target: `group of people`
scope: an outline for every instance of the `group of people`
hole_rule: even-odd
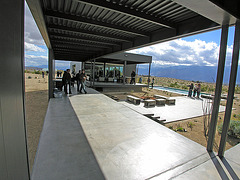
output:
[[[61,77],[62,75],[62,71],[57,71],[57,77]]]
[[[82,93],[82,89],[86,95],[87,92],[85,88],[85,84],[86,80],[85,70],[78,70],[80,71],[76,74],[77,88],[77,92]],[[63,87],[64,85],[64,90],[65,94],[72,94],[71,89],[71,80],[70,69],[67,69],[64,73],[62,79]],[[68,89],[70,90],[67,90]]]
[[[197,93],[197,98],[201,97],[200,96],[201,88],[201,84],[200,83],[193,85],[193,83],[189,84],[191,85],[188,85],[189,88],[188,97],[193,97],[191,96],[195,97]]]

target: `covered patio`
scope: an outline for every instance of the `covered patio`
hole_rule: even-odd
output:
[[[60,179],[153,179],[171,178],[182,179],[239,179],[239,158],[235,158],[231,155],[239,157],[239,145],[230,150],[224,155],[228,127],[231,115],[239,57],[240,41],[240,0],[156,0],[152,1],[134,0],[40,0],[26,0],[48,49],[49,87],[49,105],[44,127],[38,149],[37,162],[34,168],[32,179],[45,179],[53,177]],[[100,94],[66,97],[62,101],[53,97],[53,81],[55,73],[55,60],[79,61],[84,62],[96,62],[98,58],[129,50],[222,28],[214,104],[212,114],[207,147],[204,147],[178,135],[162,126],[157,126],[138,113],[120,104],[116,104],[110,99]],[[9,0],[0,2],[1,36],[0,100],[0,179],[9,180],[24,180],[31,179],[29,170],[26,134],[24,76],[24,0]],[[226,51],[229,26],[235,26],[235,32],[232,56],[232,63],[227,102],[220,145],[218,152],[214,154],[213,149],[225,64]],[[58,111],[55,105],[61,105],[62,111]],[[81,106],[80,101],[87,103]]]

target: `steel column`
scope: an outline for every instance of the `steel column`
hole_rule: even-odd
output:
[[[221,137],[219,149],[218,153],[219,157],[223,157],[226,143],[227,133],[229,126],[231,115],[235,89],[237,73],[239,56],[240,44],[240,20],[237,20],[235,28],[235,32],[233,50],[232,59],[231,72],[230,76],[228,94],[227,99],[227,103],[225,113],[224,120]]]
[[[151,67],[151,63],[149,63],[149,67],[148,80],[148,86],[149,88],[150,79],[150,75]]]
[[[95,58],[93,61],[93,88],[95,84]]]
[[[48,81],[49,87],[48,88],[49,92],[49,99],[52,98],[53,98],[53,90],[54,86],[53,81],[55,73],[55,67],[54,69],[55,64],[53,58],[54,60],[53,51],[54,50],[50,49],[48,51],[48,64],[49,76],[48,74],[49,78],[48,76],[49,82]]]
[[[222,27],[221,40],[220,45],[219,60],[218,65],[217,78],[216,83],[214,100],[212,113],[211,118],[211,120],[209,130],[208,139],[207,150],[211,152],[213,150],[213,146],[215,135],[216,127],[218,118],[219,106],[221,98],[221,94],[222,88],[223,78],[225,65],[226,51],[227,47],[228,31],[229,25],[223,25]]]
[[[20,0],[0,1],[0,20],[1,24],[0,43],[1,41],[0,50],[1,54],[0,59],[0,121],[0,180],[29,180],[30,178],[27,147],[26,122],[25,115],[25,101],[24,103],[25,96],[24,67],[25,69],[24,61],[24,8],[25,2]]]
[[[127,61],[124,61],[124,65],[123,74],[123,83],[125,86],[126,76],[126,65]]]
[[[104,61],[104,73],[103,71],[104,75],[103,74],[104,77],[105,79],[106,74],[105,70],[106,66],[106,63]]]

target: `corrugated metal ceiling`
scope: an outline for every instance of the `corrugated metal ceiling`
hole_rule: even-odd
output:
[[[55,59],[75,60],[84,61],[106,54],[127,49],[126,47],[133,47],[146,41],[151,42],[152,34],[156,32],[168,29],[172,32],[177,30],[178,25],[199,16],[198,14],[170,0],[41,0],[42,8],[48,33],[53,51],[54,51]],[[84,49],[83,52],[79,50]]]

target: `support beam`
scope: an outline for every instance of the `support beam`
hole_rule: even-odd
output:
[[[69,32],[78,33],[80,34],[89,36],[89,35],[93,37],[99,38],[103,38],[108,39],[113,41],[128,42],[132,42],[132,39],[124,38],[125,37],[120,37],[113,35],[100,32],[93,31],[87,30],[76,28],[74,28],[66,26],[60,26],[51,24],[51,25],[48,26],[48,28],[52,29],[65,31]]]
[[[237,73],[239,56],[240,44],[240,20],[237,20],[235,28],[235,32],[233,49],[232,60],[231,72],[230,76],[228,93],[227,100],[227,102],[225,112],[224,120],[221,137],[219,149],[218,153],[219,157],[223,157],[224,155],[225,148],[227,136],[227,133],[229,126],[231,115],[235,89]]]
[[[104,73],[103,71],[104,75],[103,75],[105,79],[106,73],[106,63],[104,61]]]
[[[56,40],[53,40],[51,41],[53,45],[53,50],[55,46],[64,46],[69,49],[74,49],[75,46],[75,49],[77,49],[76,47],[80,46],[81,48],[81,46],[84,47],[90,47],[97,48],[102,50],[107,49],[112,49],[112,46],[106,46],[105,44],[105,46],[99,43],[97,44],[90,44],[85,42],[84,44],[84,42],[74,41],[70,40],[72,41],[60,40],[61,39]]]
[[[66,41],[70,40],[74,42],[80,42],[100,44],[111,46],[120,46],[120,43],[114,43],[111,41],[98,38],[94,38],[90,36],[91,37],[84,37],[77,35],[79,36],[75,35],[69,35],[71,34],[66,35],[66,34],[49,32],[49,36],[51,37],[51,35],[53,40],[56,39],[64,39],[64,41]]]
[[[45,10],[45,15],[49,17],[53,17],[67,20],[76,22],[81,23],[92,25],[98,27],[110,29],[115,31],[122,32],[129,34],[131,34],[139,36],[147,37],[148,35],[141,31],[135,29],[131,29],[116,25],[108,23],[101,22],[99,21],[86,18],[80,16],[76,16],[68,14],[66,14],[59,12],[48,10],[46,12]]]
[[[70,42],[72,41],[68,42],[64,41],[61,42],[59,41],[55,44],[53,44],[53,48],[57,47],[61,48],[65,48],[73,50],[91,51],[95,52],[100,51],[104,51],[108,49],[110,48],[105,48],[103,45],[101,48],[97,47],[94,47],[94,44],[93,46],[80,43],[74,42]]]
[[[149,86],[150,80],[151,68],[151,63],[149,63],[149,67],[148,80],[148,88]]]
[[[51,49],[49,49],[48,54],[48,63],[49,77],[48,76],[49,82],[48,81],[49,85],[48,87],[49,91],[49,99],[52,98],[53,98],[53,90],[54,86],[53,81],[55,73],[55,67],[54,69],[55,64],[54,59],[53,50]]]
[[[125,86],[126,76],[126,67],[127,61],[124,61],[124,65],[123,74],[123,83]]]
[[[90,5],[105,9],[126,15],[130,17],[132,17],[146,21],[157,25],[162,26],[169,28],[175,28],[174,24],[170,22],[160,18],[156,18],[155,16],[152,16],[148,14],[140,12],[130,8],[119,6],[121,5],[110,3],[112,2],[104,3],[100,2],[102,1],[96,0],[77,0],[80,2]]]
[[[93,89],[95,85],[95,58],[93,61]]]
[[[223,27],[222,25],[221,41],[220,45],[219,60],[218,65],[217,78],[216,83],[214,100],[212,113],[211,118],[210,126],[209,128],[208,139],[207,150],[211,152],[213,150],[213,146],[214,142],[216,128],[218,117],[219,108],[221,97],[222,86],[223,80],[224,71],[226,54],[227,44],[228,34],[228,30],[229,26],[228,25],[224,25]]]
[[[0,15],[1,29],[0,38],[1,42],[0,49],[1,54],[0,59],[0,131],[0,180],[30,180],[27,144],[26,126],[25,107],[25,85],[24,78],[25,80],[24,71],[25,68],[24,63],[24,7],[24,1],[14,0],[0,1]]]

